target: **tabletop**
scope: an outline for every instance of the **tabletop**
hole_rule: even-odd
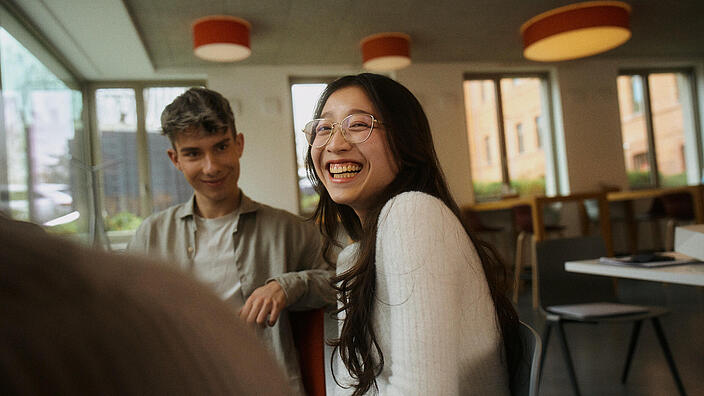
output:
[[[573,272],[596,275],[610,276],[615,277],[671,283],[678,284],[700,286],[704,286],[704,263],[700,263],[677,265],[652,268],[647,268],[632,266],[607,264],[603,263],[598,259],[574,261],[569,261],[565,263],[565,270],[569,272]]]

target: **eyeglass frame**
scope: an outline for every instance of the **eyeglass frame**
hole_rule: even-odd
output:
[[[302,131],[306,137],[306,141],[310,147],[317,148],[322,148],[326,146],[331,140],[336,131],[335,126],[340,130],[344,140],[350,144],[360,144],[366,142],[370,137],[375,127],[380,126],[384,126],[385,124],[378,120],[376,118],[374,115],[367,113],[354,113],[348,115],[339,122],[332,122],[332,131],[325,142],[321,145],[314,145],[310,142],[309,142],[307,137],[308,135],[305,130],[305,126],[315,121],[331,121],[324,118],[317,118],[307,122],[304,127]],[[342,126],[345,121],[351,117],[359,114],[369,116],[372,120],[372,124],[366,137],[362,140],[358,142],[350,142],[347,137],[345,131]]]

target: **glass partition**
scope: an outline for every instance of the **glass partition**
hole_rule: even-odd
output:
[[[82,95],[80,91],[71,88],[41,62],[6,30],[0,27],[0,70],[2,77],[2,98],[3,122],[0,128],[0,146],[2,150],[0,172],[0,209],[13,218],[43,225],[51,232],[71,235],[87,239],[89,227],[93,219],[88,199],[90,180],[90,168],[84,160],[83,150]]]

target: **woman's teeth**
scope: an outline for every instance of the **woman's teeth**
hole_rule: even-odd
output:
[[[329,170],[332,175],[332,177],[337,179],[342,178],[351,178],[355,176],[362,169],[361,165],[354,163],[344,163],[340,164],[330,164]]]

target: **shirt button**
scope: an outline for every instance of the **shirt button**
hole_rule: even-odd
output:
[[[193,253],[194,249],[192,246],[188,246],[190,247],[187,247],[187,251],[190,256]]]

